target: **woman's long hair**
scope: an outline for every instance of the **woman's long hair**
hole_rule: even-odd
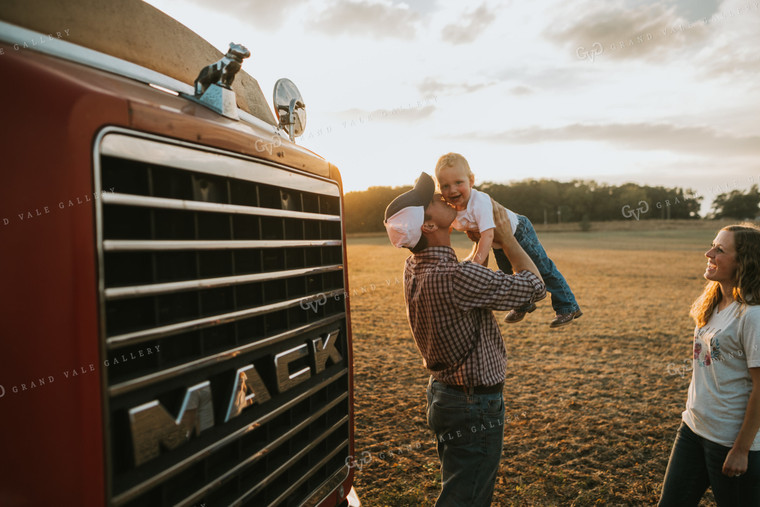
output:
[[[737,266],[736,275],[736,281],[733,291],[733,299],[743,304],[755,305],[760,303],[760,229],[752,224],[741,224],[724,227],[722,230],[733,232],[735,245]],[[715,308],[721,299],[720,284],[714,281],[708,281],[703,292],[692,304],[690,315],[695,321],[698,328],[706,325]]]

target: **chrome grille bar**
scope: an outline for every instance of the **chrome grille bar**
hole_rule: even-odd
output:
[[[116,397],[164,381],[205,368],[277,343],[333,323],[344,318],[346,314],[339,314],[316,322],[245,345],[187,363],[173,367],[117,384],[109,387],[109,396]]]
[[[106,341],[108,348],[113,349],[126,346],[139,344],[151,339],[160,338],[177,334],[182,332],[200,329],[231,322],[284,309],[299,306],[310,297],[305,297],[238,311],[159,327],[110,337]],[[328,298],[344,294],[342,289],[323,294]],[[315,294],[311,298],[319,295]]]
[[[317,419],[346,398],[346,394],[331,401],[316,412],[267,445],[256,453],[251,455],[243,461],[239,463],[222,475],[218,477],[211,483],[200,489],[177,505],[183,506],[190,505],[202,498],[205,492],[219,485],[249,465],[253,464],[263,456],[270,453],[285,442]],[[339,422],[340,423],[345,423],[345,418]],[[318,439],[315,439],[315,443],[318,443]]]
[[[199,290],[223,287],[255,282],[278,280],[295,277],[312,275],[342,270],[342,265],[332,265],[312,268],[241,275],[208,279],[194,280],[128,287],[122,287],[106,288],[105,295],[107,300],[117,300],[137,297],[150,296],[194,290]]]
[[[184,200],[116,193],[104,192],[101,196],[104,203],[109,204],[164,209],[237,214],[315,220],[339,222],[341,216],[257,207],[208,202]]]
[[[241,156],[217,153],[212,149],[200,150],[195,147],[185,146],[181,143],[174,144],[169,150],[165,142],[134,136],[121,135],[105,137],[101,144],[101,154],[141,162],[169,167],[179,167],[189,171],[258,182],[274,186],[335,196],[340,196],[339,188],[332,182],[303,175],[255,162]]]
[[[106,252],[163,251],[202,250],[260,249],[295,247],[341,246],[343,241],[337,240],[238,240],[220,241],[187,240],[104,240],[103,247]]]
[[[276,499],[269,504],[273,506],[277,505],[286,500],[308,477],[310,475],[330,461],[340,450],[342,446],[336,446],[334,450],[327,455],[310,469],[308,473],[304,475],[301,479],[295,482],[291,487],[286,490]],[[344,466],[344,473],[343,480],[348,476],[348,468]],[[349,441],[345,440],[342,445],[347,446]]]
[[[232,505],[241,505],[246,498],[251,496],[275,479],[315,447],[324,439],[339,428],[349,420],[347,416],[325,431],[311,443],[303,448],[297,453],[279,467],[264,480],[260,482],[255,487],[250,489],[242,496],[232,503]],[[348,441],[346,440],[343,445],[348,447]],[[337,446],[336,452],[343,446]]]

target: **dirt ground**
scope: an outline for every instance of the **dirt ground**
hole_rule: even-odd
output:
[[[690,355],[693,324],[688,317],[689,306],[702,289],[706,250],[718,227],[701,230],[620,231],[589,233],[539,233],[544,246],[572,287],[585,315],[566,328],[552,330],[548,326],[553,314],[548,298],[520,324],[504,324],[502,311],[497,313],[509,357],[504,393],[506,410],[504,450],[492,505],[507,506],[655,505],[671,447],[684,405],[690,376]],[[354,353],[356,426],[355,484],[364,506],[432,505],[441,486],[434,436],[425,421],[425,388],[428,378],[412,339],[404,309],[401,275],[407,251],[391,247],[384,236],[348,238],[348,253]],[[468,241],[458,234],[454,241],[460,259],[468,253]],[[715,505],[709,494],[701,505]]]

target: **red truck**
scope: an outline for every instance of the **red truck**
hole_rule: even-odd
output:
[[[94,1],[4,0],[0,5],[0,87],[2,102],[0,213],[0,437],[1,441],[0,506],[359,505],[353,487],[353,374],[341,177],[334,165],[292,142],[305,125],[305,104],[293,84],[283,79],[276,86],[274,116],[255,80],[239,68],[249,49],[234,43],[225,55],[178,22],[139,0]]]

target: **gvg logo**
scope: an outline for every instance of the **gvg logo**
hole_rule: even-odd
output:
[[[589,50],[582,46],[577,48],[576,54],[579,59],[586,60],[593,62],[595,58],[603,53],[603,47],[601,43],[595,41]]]
[[[638,221],[642,213],[644,214],[649,211],[649,204],[643,200],[638,202],[638,208],[633,208],[629,205],[624,205],[621,210],[623,217],[628,218],[634,217]]]
[[[273,150],[282,146],[282,139],[277,135],[273,135],[270,143],[260,139],[256,139],[254,143],[254,148],[259,152],[266,152],[270,155],[273,155]]]
[[[327,296],[321,292],[319,295],[300,301],[300,307],[304,310],[308,310],[310,307],[316,314],[318,311],[318,307],[326,304],[327,300]],[[336,300],[338,299],[336,296]]]
[[[683,359],[684,365],[678,365],[670,362],[667,366],[667,373],[671,376],[678,375],[682,378],[684,378],[685,374],[692,370],[692,361],[687,359]]]

